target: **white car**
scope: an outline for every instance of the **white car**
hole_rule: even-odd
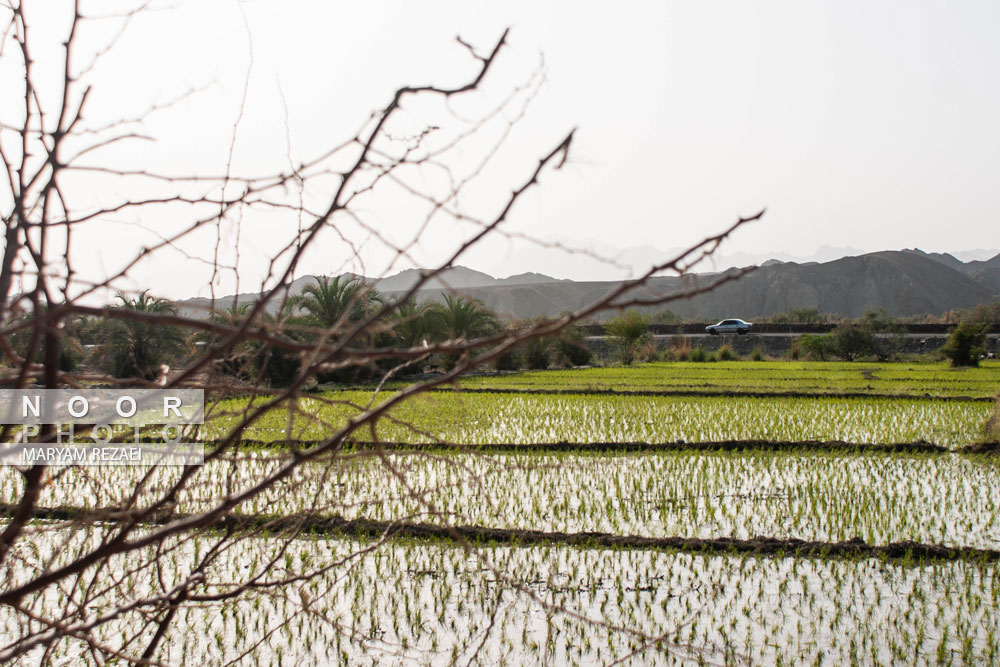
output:
[[[712,325],[706,327],[706,332],[712,335],[731,333],[735,333],[740,335],[745,334],[752,328],[752,324],[739,319],[725,319],[716,324]]]

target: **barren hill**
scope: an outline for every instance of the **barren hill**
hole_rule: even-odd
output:
[[[753,318],[771,315],[795,308],[813,307],[820,311],[855,317],[882,308],[893,316],[934,315],[1000,299],[1000,255],[989,260],[963,263],[951,255],[925,253],[915,250],[878,252],[821,263],[769,263],[736,281],[722,285],[708,294],[676,300],[664,306],[684,317],[709,320],[727,317]],[[574,311],[608,293],[619,282],[576,282],[535,274],[523,274],[502,280],[464,267],[454,267],[420,292],[421,298],[443,300],[443,293],[454,292],[477,298],[494,311],[510,317],[526,318]],[[663,296],[682,293],[691,279],[704,286],[722,274],[702,274],[686,278],[684,285],[679,277],[656,277],[634,294]],[[376,287],[389,299],[412,286],[419,276],[418,270],[409,270],[374,282]],[[180,304],[184,310],[209,307],[208,299],[190,299]],[[296,280],[292,292],[300,291],[311,278]],[[253,300],[257,295],[240,295],[240,301]],[[223,307],[232,304],[232,297],[227,297]]]

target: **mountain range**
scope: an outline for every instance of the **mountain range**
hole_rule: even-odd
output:
[[[737,280],[728,282],[705,294],[674,300],[649,310],[668,308],[682,317],[705,320],[733,317],[748,319],[767,316],[797,308],[814,307],[821,312],[856,317],[870,310],[884,309],[892,316],[938,315],[1000,300],[1000,253],[988,260],[963,261],[951,254],[906,250],[869,253],[822,262],[797,262],[772,259]],[[458,265],[441,273],[418,293],[419,300],[442,300],[445,293],[456,293],[480,300],[489,308],[501,315],[517,318],[548,316],[578,309],[610,292],[620,281],[567,281],[536,273],[524,273],[501,279]],[[693,284],[706,285],[735,269],[723,272],[653,277],[643,286],[628,293],[627,298],[658,298],[684,294]],[[422,274],[415,268],[369,282],[390,300],[413,286]],[[182,311],[189,314],[209,310],[212,302],[201,297],[177,303]],[[290,292],[298,293],[315,278],[308,276],[295,280]],[[239,303],[256,300],[260,294],[239,294]],[[225,297],[216,302],[230,307],[233,297]]]

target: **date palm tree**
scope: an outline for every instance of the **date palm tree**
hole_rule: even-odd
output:
[[[307,315],[310,322],[315,325],[330,329],[347,322],[358,321],[370,313],[373,307],[382,303],[382,299],[375,289],[356,277],[339,276],[331,278],[318,276],[315,284],[306,286],[300,294],[291,298],[290,304]]]
[[[394,342],[403,347],[414,347],[425,343],[441,340],[447,337],[448,321],[448,313],[442,305],[432,302],[425,302],[417,305],[412,299],[399,305],[395,310],[393,316],[394,325],[392,330]]]
[[[234,377],[245,382],[261,381],[271,386],[286,386],[294,380],[301,370],[301,360],[299,356],[280,347],[256,340],[244,339],[231,348],[226,355],[216,360],[215,366],[222,374]],[[304,338],[302,327],[307,327],[311,323],[301,316],[293,316],[291,304],[287,304],[278,314],[262,311],[252,324],[252,328],[260,328],[294,340]],[[214,323],[232,327],[242,326],[255,304],[251,302],[245,302],[225,309],[213,312],[209,319]],[[215,334],[208,334],[201,337],[210,345],[218,342],[221,337]]]
[[[455,297],[444,295],[445,302],[443,312],[445,323],[445,337],[454,340],[471,340],[501,331],[501,326],[497,317],[478,300],[468,299],[461,296]],[[467,352],[460,355],[450,353],[442,355],[441,360],[443,366],[447,369],[451,368],[464,356],[469,356]]]
[[[469,299],[460,296],[456,297],[445,295],[445,330],[449,338],[469,340],[482,337],[500,331],[500,325],[496,315],[484,306],[479,300]]]
[[[110,322],[105,335],[104,363],[112,375],[119,378],[134,377],[152,381],[163,374],[165,364],[181,355],[186,350],[186,341],[180,329],[144,321],[117,317]],[[148,290],[143,290],[138,296],[131,298],[124,294],[117,294],[118,303],[111,305],[111,309],[148,313],[177,314],[177,309],[170,301],[150,295]]]

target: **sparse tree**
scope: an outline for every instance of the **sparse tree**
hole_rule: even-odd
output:
[[[875,335],[873,331],[861,324],[851,321],[845,321],[838,325],[831,334],[832,343],[840,357],[851,362],[860,357],[871,355],[874,349]]]
[[[797,347],[804,352],[810,359],[823,361],[837,353],[837,346],[830,334],[804,334],[797,339]]]
[[[952,366],[963,366],[974,367],[978,366],[981,358],[986,350],[985,346],[988,324],[970,319],[965,319],[952,330],[947,341],[940,351],[950,360]]]

